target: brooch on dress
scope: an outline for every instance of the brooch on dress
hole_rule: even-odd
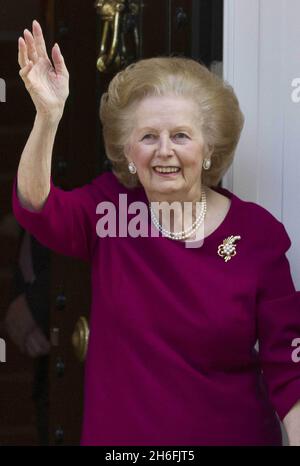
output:
[[[232,235],[224,239],[222,244],[218,246],[218,255],[224,258],[225,262],[229,261],[232,257],[236,255],[236,244],[234,244],[235,241],[241,239],[241,236],[236,236]]]

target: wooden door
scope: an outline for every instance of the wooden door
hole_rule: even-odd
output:
[[[0,362],[0,384],[1,388],[0,407],[0,445],[36,445],[38,441],[35,407],[32,397],[36,361],[21,353],[7,336],[4,325],[4,320],[14,287],[14,271],[18,249],[21,230],[11,212],[11,198],[12,182],[16,172],[21,152],[29,135],[34,117],[34,108],[26,92],[18,73],[19,67],[17,60],[18,49],[17,42],[25,27],[29,27],[33,17],[39,18],[44,28],[46,24],[46,14],[48,3],[37,0],[30,0],[16,4],[7,0],[2,0],[0,6],[0,77],[5,86],[5,99],[0,100],[0,245],[0,337],[5,343],[6,351],[6,362]]]
[[[56,40],[60,46],[70,73],[70,93],[58,132],[54,149],[52,171],[54,182],[66,190],[82,185],[109,168],[104,149],[98,112],[101,96],[117,70],[112,67],[102,74],[96,67],[103,27],[103,19],[96,8],[94,0],[76,1],[67,0],[61,1],[50,0],[45,2],[27,2],[27,14],[19,17],[16,29],[20,33],[35,18],[40,21],[46,34],[48,46],[52,46]],[[51,253],[50,308],[50,336],[52,344],[49,361],[49,444],[54,445],[60,444],[75,445],[79,443],[81,430],[84,365],[76,358],[72,344],[72,337],[76,323],[82,315],[88,319],[90,303],[90,272],[87,264],[74,259]],[[208,66],[214,61],[222,62],[222,0],[136,0],[138,11],[131,10],[127,0],[123,14],[127,17],[122,24],[126,31],[128,61],[160,55],[185,55],[200,60]],[[1,157],[1,173],[10,172],[10,177],[4,190],[7,201],[6,209],[8,213],[12,178],[16,170],[23,145],[33,121],[34,113],[29,99],[19,80],[16,63],[16,32],[9,56],[7,75],[11,73],[18,86],[18,98],[7,100],[7,113],[11,112],[11,119],[4,137],[7,157]],[[28,367],[26,374],[32,374],[32,361],[15,360],[6,370],[12,370],[7,378],[6,390],[10,393],[11,405],[16,396],[14,381],[21,367]],[[22,123],[25,127],[20,140],[8,136],[17,133],[16,127],[18,118],[14,118],[21,101],[26,103],[22,116]],[[14,435],[13,420],[9,438],[0,432],[0,442],[14,444],[23,443],[22,436]],[[131,30],[137,26],[139,41],[136,49]],[[7,269],[14,254],[12,247],[5,262]],[[31,431],[36,431],[33,413],[31,408]],[[38,442],[33,434],[30,443]],[[7,304],[3,298],[2,306],[2,312]],[[8,348],[7,353],[13,354],[13,349]],[[26,407],[30,405],[27,393]],[[5,0],[7,9],[10,1]]]

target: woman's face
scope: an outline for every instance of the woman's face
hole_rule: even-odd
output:
[[[197,110],[196,105],[192,100],[175,96],[166,97],[147,97],[138,104],[135,115],[135,127],[131,135],[129,142],[125,147],[125,154],[128,161],[133,161],[137,169],[137,174],[150,200],[191,200],[199,199],[201,194],[201,180],[202,164],[204,156],[204,142],[203,137],[197,125]],[[160,171],[170,167],[177,172],[164,173]]]

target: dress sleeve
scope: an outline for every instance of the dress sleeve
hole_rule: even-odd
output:
[[[259,349],[259,359],[267,387],[270,399],[281,421],[289,411],[300,398],[300,352],[299,348],[300,326],[300,291],[296,291],[291,275],[290,266],[286,253],[292,244],[283,224],[276,220],[273,231],[269,235],[265,250],[265,259],[261,272],[257,302],[257,322]]]
[[[78,258],[88,262],[91,261],[97,238],[96,229],[96,205],[101,199],[97,200],[95,194],[95,187],[92,182],[81,187],[66,191],[54,185],[52,178],[50,180],[50,192],[42,208],[36,212],[28,209],[22,205],[17,192],[17,174],[13,182],[12,205],[13,212],[19,224],[30,233],[43,245],[57,253]]]

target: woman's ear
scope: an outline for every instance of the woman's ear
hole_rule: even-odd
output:
[[[211,156],[214,151],[214,146],[209,144],[206,144],[206,148],[205,148],[206,150],[205,151],[206,157],[211,157]]]
[[[128,143],[127,142],[124,146],[124,154],[126,158],[128,161],[129,163],[130,159],[129,161],[130,148],[130,144]]]

